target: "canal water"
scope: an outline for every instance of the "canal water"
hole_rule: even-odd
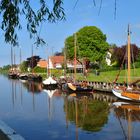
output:
[[[139,104],[130,103],[122,101],[117,100],[113,95],[106,95],[102,93],[94,93],[87,96],[83,95],[77,96],[75,93],[71,94],[63,93],[57,90],[53,91],[49,91],[41,89],[41,84],[36,83],[17,80],[12,80],[7,78],[6,76],[0,75],[0,119],[10,126],[12,128],[19,134],[23,136],[27,140],[84,140],[88,139],[101,140],[140,140],[140,111]]]

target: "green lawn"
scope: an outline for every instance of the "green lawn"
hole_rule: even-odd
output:
[[[97,75],[94,74],[96,73],[88,73],[87,77],[84,77],[82,73],[80,74],[78,73],[76,77],[77,80],[95,81],[108,82],[112,82],[116,79],[117,75],[119,72],[119,70],[114,70],[110,71],[100,72],[100,73],[97,77]],[[140,79],[140,68],[134,69],[136,70],[132,69],[131,72],[131,77],[132,81],[135,81],[136,79]],[[122,70],[120,74],[119,78],[117,82],[122,82],[126,81],[126,75],[127,75],[125,70]],[[63,75],[63,71],[61,70],[56,70],[51,74],[55,76],[55,77],[59,77]],[[39,73],[43,78],[44,80],[47,76],[47,73],[45,72],[46,73],[42,72],[44,73]],[[72,74],[68,74],[66,75],[73,76],[73,74]],[[2,72],[4,72],[3,70]]]
[[[112,71],[100,72],[100,75],[98,76],[93,73],[89,73],[87,76],[87,78],[83,77],[83,75],[81,74],[77,74],[77,79],[80,80],[96,81],[111,82],[112,82],[116,79],[117,75],[119,72],[119,70],[114,70]],[[134,69],[136,70],[132,69],[131,72],[131,77],[132,81],[137,80],[135,79],[140,79],[140,68]],[[119,77],[117,82],[122,82],[126,81],[126,76],[127,74],[125,70],[122,70]]]

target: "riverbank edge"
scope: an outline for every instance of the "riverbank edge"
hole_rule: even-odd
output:
[[[5,140],[25,140],[21,135],[17,134],[15,130],[9,127],[6,123],[1,120],[0,121],[0,132],[1,130],[0,137],[2,136],[3,138],[5,134]]]

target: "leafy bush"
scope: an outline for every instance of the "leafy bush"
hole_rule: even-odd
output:
[[[52,76],[56,76],[57,77],[63,75],[63,70],[61,69],[50,69],[49,72]],[[37,66],[34,68],[34,72],[39,73],[47,73],[47,69],[45,68],[41,68]]]
[[[37,66],[34,68],[34,72],[39,73],[46,73],[47,71],[47,69],[45,68],[41,68]]]
[[[138,63],[138,61],[134,63],[135,68],[140,68],[140,60]]]
[[[61,77],[59,76],[63,75],[63,70],[61,69],[52,69],[51,71],[51,75],[55,76],[56,77]]]
[[[27,72],[28,66],[27,61],[23,61],[20,65],[20,68],[21,72]]]

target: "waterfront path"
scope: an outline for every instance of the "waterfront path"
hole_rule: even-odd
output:
[[[0,140],[25,140],[23,137],[16,133],[16,131],[15,131],[2,121],[0,119]]]

